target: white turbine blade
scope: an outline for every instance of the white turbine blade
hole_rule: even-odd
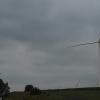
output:
[[[70,46],[69,47],[69,48],[74,47],[82,46],[87,45],[99,43],[100,42],[88,42],[86,43],[78,44]]]

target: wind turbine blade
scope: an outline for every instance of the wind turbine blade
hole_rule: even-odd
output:
[[[88,43],[76,44],[78,45],[68,46],[71,47],[75,47],[87,45],[99,43],[100,42],[86,42]]]

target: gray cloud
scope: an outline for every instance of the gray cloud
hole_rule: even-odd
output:
[[[80,80],[82,85],[82,83],[86,82],[83,86],[94,85],[97,81],[97,72],[98,68],[95,66],[98,66],[97,61],[98,63],[98,49],[97,45],[86,46],[84,47],[72,48],[68,49],[67,46],[80,42],[93,41],[97,40],[100,32],[99,26],[100,24],[100,1],[98,0],[61,0],[24,0],[1,0],[0,3],[0,66],[1,64],[0,70],[3,74],[2,76],[5,80],[8,80],[12,87],[18,90],[24,88],[23,84],[33,83],[34,85],[38,84],[40,88],[58,88],[71,87],[75,86],[78,80]]]

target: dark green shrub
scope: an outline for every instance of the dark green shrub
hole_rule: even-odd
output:
[[[34,87],[30,93],[30,95],[40,95],[42,93],[40,89],[36,87]]]
[[[31,92],[33,88],[33,85],[26,85],[25,88],[25,90],[23,91],[27,92]]]

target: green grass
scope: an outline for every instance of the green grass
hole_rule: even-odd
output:
[[[47,90],[43,91],[47,93],[45,94],[44,94],[36,96],[31,96],[27,93],[21,92],[14,92],[10,94],[11,95],[4,100],[100,100],[100,88],[81,88],[79,89],[69,89],[55,90]]]

